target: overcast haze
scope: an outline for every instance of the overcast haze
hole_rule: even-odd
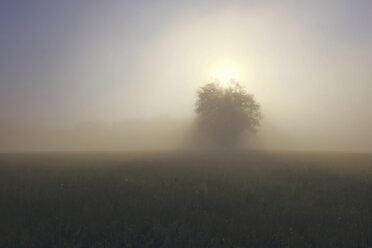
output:
[[[264,118],[262,128],[252,142],[259,148],[329,150],[372,151],[372,1],[360,1],[188,1],[87,1],[9,1],[0,1],[0,121],[0,151],[100,149],[144,149],[176,147],[191,129],[196,91],[200,86],[214,78],[215,68],[225,64],[231,65],[238,72],[237,78],[261,105]]]

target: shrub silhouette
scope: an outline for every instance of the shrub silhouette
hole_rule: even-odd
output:
[[[235,145],[239,140],[244,132],[254,133],[260,125],[262,117],[259,104],[255,102],[253,95],[247,93],[246,89],[236,82],[232,81],[229,87],[225,88],[221,86],[218,82],[209,83],[199,89],[197,93],[198,98],[197,98],[195,110],[197,114],[197,125],[199,129],[205,136],[208,140],[220,146],[231,147]]]

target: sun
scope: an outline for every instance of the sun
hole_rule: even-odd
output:
[[[233,80],[238,80],[239,78],[239,74],[237,68],[230,64],[222,64],[224,65],[220,65],[215,68],[212,73],[212,77],[217,80],[223,85],[221,86],[228,86],[231,82]]]

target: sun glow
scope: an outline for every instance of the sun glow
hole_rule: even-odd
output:
[[[224,64],[218,66],[213,70],[212,75],[213,79],[215,79],[219,81],[223,86],[228,86],[232,80],[239,80],[239,74],[237,68],[230,64]]]

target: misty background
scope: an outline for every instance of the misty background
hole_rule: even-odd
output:
[[[193,129],[194,107],[197,89],[212,78],[213,68],[224,63],[233,64],[239,72],[239,80],[261,105],[264,118],[258,134],[250,139],[248,147],[258,149],[275,149],[372,151],[372,2],[368,0],[286,1],[116,1],[112,0],[60,1],[16,1],[6,0],[0,2],[0,151],[146,150],[179,148],[188,140]]]

